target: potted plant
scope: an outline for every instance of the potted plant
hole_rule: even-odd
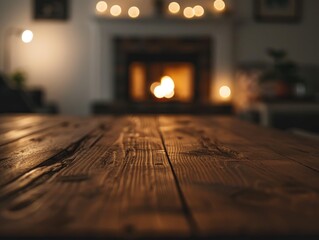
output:
[[[20,89],[20,90],[24,89],[26,82],[26,74],[24,72],[20,71],[16,71],[16,72],[12,74],[11,79],[13,85],[16,89]]]
[[[286,51],[279,49],[271,49],[273,48],[267,50],[268,55],[269,55],[273,62],[270,68],[263,73],[260,78],[260,86],[261,98],[264,100],[274,100],[287,99],[296,97],[303,95],[306,91],[304,82],[299,75],[298,71],[298,67],[296,63],[288,59]]]

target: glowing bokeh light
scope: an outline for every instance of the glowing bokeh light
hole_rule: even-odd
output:
[[[110,11],[111,15],[116,16],[116,17],[120,15],[121,15],[122,11],[121,7],[119,5],[115,5],[111,7]]]
[[[171,93],[167,93],[165,96],[165,98],[170,99],[174,97],[175,93],[174,91],[171,91]]]
[[[30,43],[33,39],[33,32],[29,30],[25,30],[25,32],[24,30],[21,36],[21,40],[25,43]]]
[[[171,2],[168,7],[169,11],[173,14],[177,14],[180,10],[180,5],[176,2]]]
[[[224,85],[226,86],[222,86],[219,90],[219,93],[221,97],[225,99],[230,97],[231,95],[231,90],[228,86]]]
[[[101,13],[102,13],[106,11],[108,7],[107,3],[104,1],[99,1],[96,5],[96,10]]]
[[[154,89],[154,94],[156,98],[162,98],[164,97],[166,93],[165,94],[165,89],[160,85],[158,86]]]
[[[155,82],[151,85],[150,90],[153,94],[154,92],[156,87],[162,85],[158,82]]]
[[[216,10],[220,12],[224,11],[226,7],[226,5],[224,1],[222,0],[215,0],[214,2],[214,6],[215,10]]]
[[[166,92],[170,92],[174,90],[175,86],[175,84],[172,78],[168,76],[163,76],[165,77],[162,77],[161,81],[161,85],[168,91]]]
[[[130,7],[128,11],[128,15],[132,18],[136,18],[140,15],[140,11],[138,7],[134,6],[132,7]]]
[[[185,17],[191,19],[189,18],[193,18],[195,14],[194,11],[192,7],[186,7],[183,12],[183,13]]]
[[[172,78],[168,76],[162,76],[160,84],[159,82],[155,82],[151,85],[150,89],[156,98],[164,98],[164,97],[168,99],[173,98],[175,94],[174,90],[175,88],[175,84]]]
[[[194,14],[196,17],[202,17],[204,15],[205,11],[203,7],[199,5],[197,5],[193,8]]]

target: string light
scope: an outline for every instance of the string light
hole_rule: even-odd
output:
[[[117,16],[121,15],[122,11],[121,7],[119,5],[115,5],[111,7],[110,11],[111,15],[116,16]]]
[[[180,10],[180,5],[176,2],[171,2],[168,7],[169,11],[173,14],[177,14]]]
[[[189,7],[184,8],[183,13],[184,17],[190,19],[194,17],[201,17],[205,14],[205,10],[203,6],[199,5],[197,5],[193,7],[187,6]],[[173,14],[177,14],[181,11],[181,7],[179,3],[175,1],[173,1],[169,3],[168,8],[169,13]],[[213,5],[214,8],[216,12],[221,12],[225,11],[226,7],[226,4],[224,0],[214,0]],[[108,9],[108,5],[106,1],[98,1],[96,5],[96,11],[99,13],[104,13]],[[110,14],[115,17],[119,17],[122,13],[122,9],[120,5],[114,5],[110,7]],[[131,6],[128,11],[128,16],[131,18],[136,18],[140,16],[140,10],[139,8],[135,6]]]
[[[193,8],[194,14],[196,17],[202,17],[204,15],[205,11],[203,7],[199,5],[197,5]]]
[[[194,11],[192,7],[186,7],[183,12],[183,13],[185,17],[191,19],[189,18],[193,18],[195,14]]]
[[[132,18],[136,18],[140,15],[140,11],[138,7],[134,6],[130,8],[129,7],[128,15]]]
[[[214,2],[214,6],[215,10],[216,10],[220,12],[224,11],[226,7],[226,5],[224,1],[222,0],[215,0]]]
[[[96,5],[96,10],[101,13],[102,13],[106,11],[108,7],[107,3],[104,1],[99,1]]]

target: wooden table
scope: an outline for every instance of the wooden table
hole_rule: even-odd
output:
[[[69,117],[27,116],[0,116],[0,237],[7,237],[66,237],[98,239],[106,237],[125,238],[161,239],[165,237],[172,239],[214,237],[218,239],[232,236],[238,239],[280,236],[295,238],[314,237],[319,236],[319,142],[294,137],[284,133],[256,126],[228,117],[161,116],[112,116],[85,118]]]

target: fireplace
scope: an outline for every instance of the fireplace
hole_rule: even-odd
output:
[[[212,19],[192,21],[157,18],[151,18],[135,20],[123,19],[112,19],[96,18],[92,30],[95,34],[92,43],[92,68],[90,84],[90,98],[92,102],[92,113],[206,113],[225,112],[225,107],[228,111],[232,98],[225,100],[220,97],[219,90],[223,85],[232,85],[233,71],[233,42],[234,38],[233,23],[232,19]],[[171,98],[167,92],[164,97],[158,98],[153,95],[151,87],[153,83],[161,84],[162,77],[170,77],[174,82],[174,94]]]
[[[120,102],[133,103],[166,103],[167,106],[172,105],[190,103],[194,104],[207,103],[209,100],[210,78],[211,45],[212,41],[209,37],[185,38],[121,38],[114,39],[115,51],[115,73],[116,79],[115,83],[116,96],[116,100]]]

